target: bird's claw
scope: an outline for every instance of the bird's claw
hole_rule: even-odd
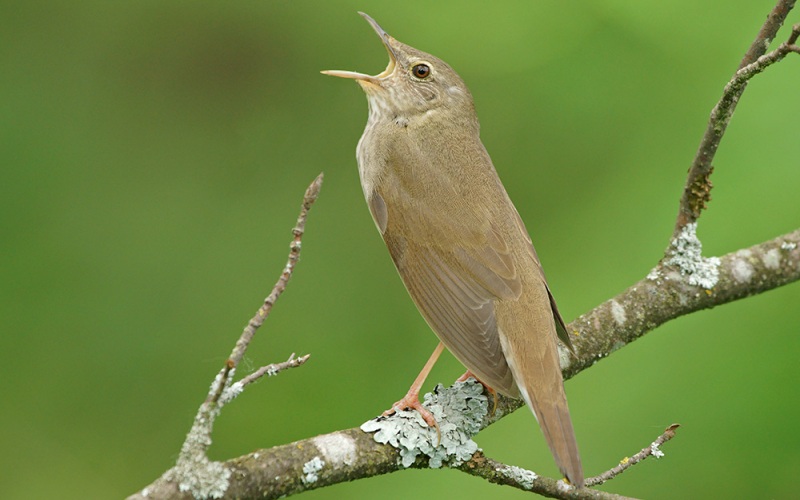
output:
[[[437,447],[441,441],[441,434],[439,426],[433,414],[426,408],[422,405],[417,394],[407,394],[405,397],[393,404],[391,408],[383,412],[381,416],[389,416],[403,410],[414,410],[419,414],[429,427],[435,428],[437,435]]]

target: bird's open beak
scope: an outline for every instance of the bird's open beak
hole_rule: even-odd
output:
[[[390,59],[387,67],[384,71],[377,75],[373,76],[361,73],[349,71],[335,70],[329,70],[321,71],[322,74],[339,77],[354,79],[358,81],[370,83],[376,85],[380,85],[381,80],[391,75],[395,68],[397,58],[391,45],[392,37],[382,29],[378,23],[368,15],[362,12],[359,12],[370,24],[379,36],[387,50]]]

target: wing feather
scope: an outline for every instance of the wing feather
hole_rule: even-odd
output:
[[[498,252],[472,251],[461,248],[445,249],[438,245],[427,245],[400,239],[387,230],[384,236],[402,278],[412,298],[425,319],[440,339],[457,358],[488,385],[505,394],[516,395],[518,391],[504,356],[497,331],[494,309],[494,301],[502,297],[510,297],[519,295],[520,285],[513,270]]]

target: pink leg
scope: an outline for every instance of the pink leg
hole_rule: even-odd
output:
[[[416,410],[430,427],[435,427],[439,434],[439,428],[437,423],[430,411],[423,407],[419,400],[419,392],[429,373],[438,359],[445,346],[440,342],[419,374],[404,397],[398,401],[388,410],[383,413],[383,416],[387,416],[401,410],[410,409]]]

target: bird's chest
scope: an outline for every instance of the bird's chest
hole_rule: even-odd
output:
[[[453,154],[452,144],[441,140],[435,132],[417,129],[412,126],[403,126],[401,121],[394,121],[381,126],[367,127],[359,143],[357,154],[360,176],[365,195],[377,190],[391,203],[437,205],[465,197],[468,186],[462,182],[463,171],[470,166],[464,164],[464,159]]]
[[[465,154],[466,148],[458,148],[436,136],[422,136],[406,129],[389,135],[386,131],[367,129],[359,144],[358,151],[359,168],[364,194],[377,225],[384,237],[401,235],[406,239],[412,239],[421,244],[436,244],[448,230],[457,228],[459,233],[482,235],[493,216],[484,201],[487,197],[481,196],[480,188],[495,184],[484,174],[493,172],[492,167],[479,164],[485,157]]]

